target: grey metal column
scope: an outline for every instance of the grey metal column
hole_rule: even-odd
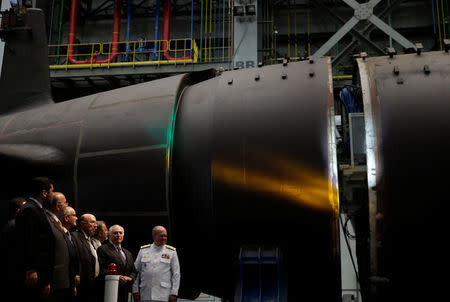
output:
[[[234,2],[235,7],[238,7],[242,9],[244,13],[243,15],[235,15],[233,22],[234,29],[233,32],[233,66],[239,68],[245,68],[256,67],[257,63],[257,47],[258,49],[257,40],[258,35],[257,12],[257,1],[252,0],[250,1],[239,0]],[[255,11],[253,12],[250,11],[250,6]]]

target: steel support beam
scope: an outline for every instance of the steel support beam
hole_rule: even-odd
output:
[[[344,57],[345,57],[357,46],[358,40],[354,39],[342,50],[341,50],[332,61],[332,65],[335,65],[341,62]],[[393,0],[390,5],[386,7],[379,13],[379,17],[382,18],[387,15],[391,13],[397,6],[401,4],[404,0]],[[363,29],[362,34],[364,36],[369,37],[372,31],[376,28],[374,24],[370,23]],[[383,54],[385,53],[384,49],[383,51],[382,49]]]
[[[364,43],[370,47],[379,54],[383,54],[386,52],[376,44],[370,40],[370,38],[364,34],[353,28],[352,28],[349,33],[353,36],[353,38]],[[346,21],[337,15],[328,7],[320,0],[312,0],[311,2],[326,12],[332,17],[334,21],[343,25],[347,22]]]
[[[339,30],[321,47],[314,53],[313,57],[318,58],[323,56],[344,36],[361,20],[367,20],[373,24],[391,37],[405,48],[411,48],[416,49],[415,45],[409,41],[391,27],[389,26],[380,19],[373,14],[373,8],[382,0],[372,0],[366,3],[361,4],[354,0],[343,0],[345,3],[354,9],[354,16],[350,20],[345,23],[343,27]]]

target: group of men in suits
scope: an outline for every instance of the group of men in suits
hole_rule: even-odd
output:
[[[104,279],[110,263],[115,263],[120,274],[119,289],[119,302],[126,302],[136,275],[132,253],[121,246],[124,236],[124,228],[118,225],[112,226],[109,231],[110,240],[100,245],[94,243],[94,234],[97,228],[96,216],[86,213],[77,218],[75,210],[69,206],[64,193],[54,192],[53,182],[45,177],[39,177],[32,180],[31,189],[31,195],[20,209],[15,219],[14,233],[15,243],[8,247],[11,255],[15,255],[14,259],[10,259],[16,266],[8,271],[8,275],[12,276],[7,284],[11,285],[9,291],[13,290],[18,293],[15,300],[31,302],[37,301],[62,302],[103,302]]]

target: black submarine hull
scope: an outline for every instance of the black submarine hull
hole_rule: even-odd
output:
[[[340,285],[336,227],[338,208],[337,185],[333,124],[333,99],[328,59],[312,62],[302,62],[276,65],[255,69],[230,71],[217,75],[212,71],[181,75],[101,93],[86,97],[0,117],[0,163],[8,176],[2,194],[2,200],[25,193],[24,185],[31,176],[46,175],[55,180],[55,190],[63,192],[79,214],[90,212],[109,225],[117,223],[125,227],[126,244],[136,256],[139,246],[151,242],[151,227],[160,223],[168,227],[170,243],[177,247],[182,267],[182,281],[181,296],[192,297],[201,291],[222,297],[232,298],[239,279],[238,255],[243,246],[278,247],[283,255],[283,277],[287,285],[289,301],[297,301],[301,298],[313,298],[324,301],[338,299]]]

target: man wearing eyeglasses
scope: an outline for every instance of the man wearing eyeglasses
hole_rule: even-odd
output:
[[[80,216],[78,230],[72,233],[72,238],[76,241],[80,262],[80,284],[78,288],[77,301],[84,302],[95,302],[97,293],[96,289],[97,279],[100,269],[97,254],[91,240],[97,227],[96,221],[96,217],[91,214],[87,213]]]
[[[80,282],[80,264],[78,255],[76,241],[72,237],[70,230],[73,230],[77,225],[77,219],[76,212],[71,206],[67,206],[64,212],[64,216],[62,222],[64,231],[68,239],[68,243],[70,258],[70,267],[71,285],[71,289],[73,293],[73,297],[77,295],[77,288]]]

